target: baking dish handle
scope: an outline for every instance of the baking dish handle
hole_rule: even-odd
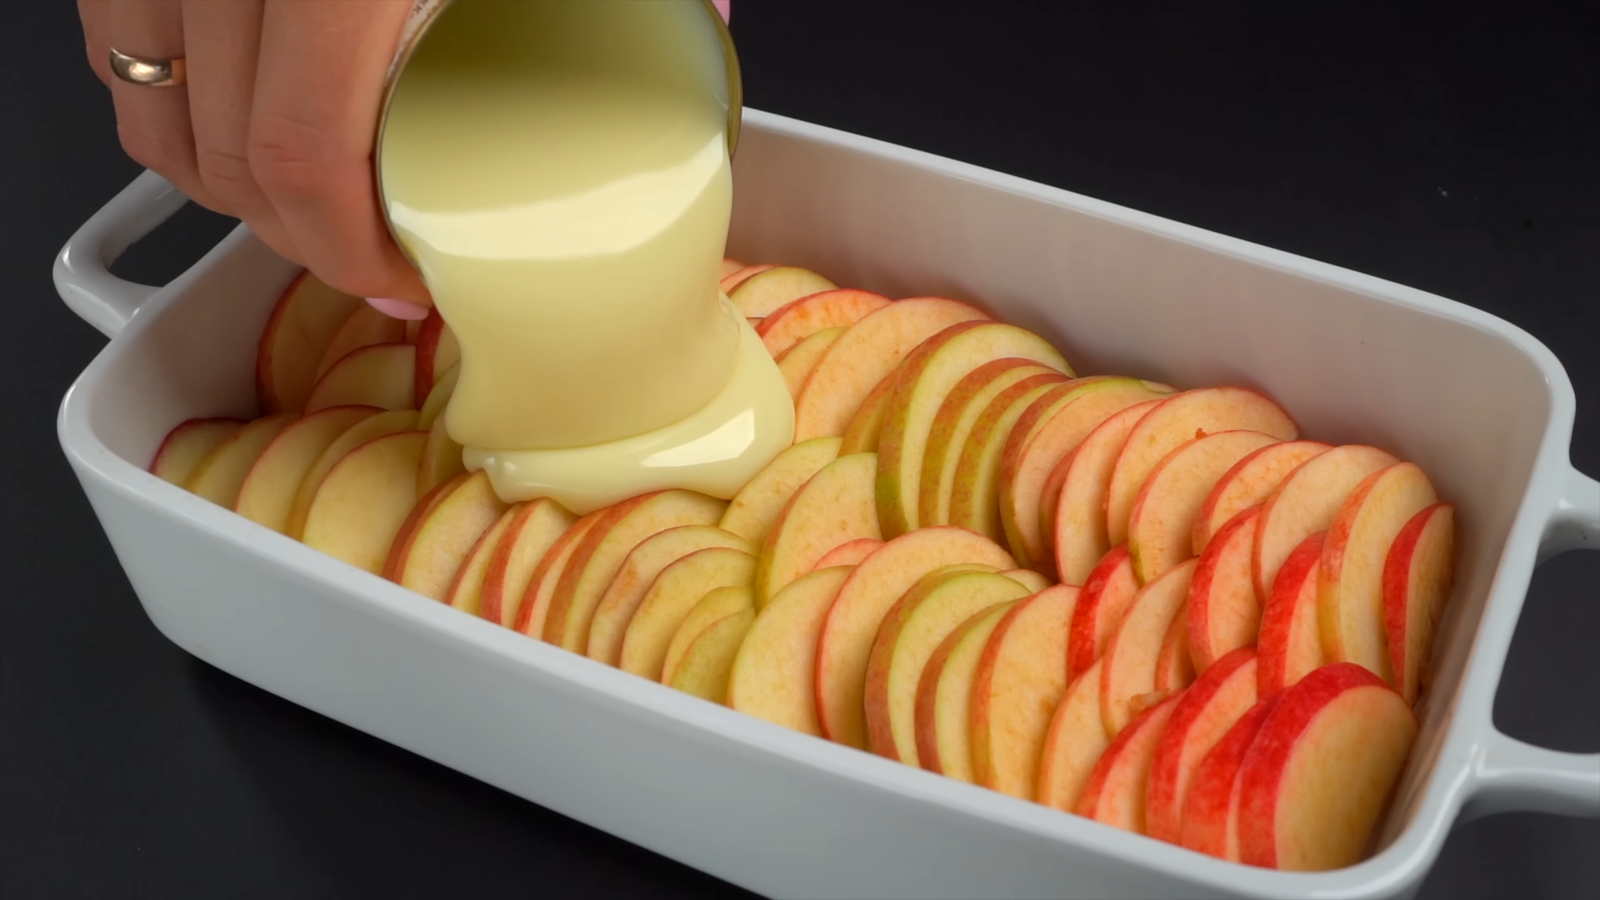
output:
[[[1480,747],[1475,771],[1476,789],[1470,817],[1513,811],[1532,811],[1583,817],[1600,817],[1600,753],[1583,754],[1567,753],[1537,747],[1503,734],[1491,724],[1487,738]],[[1572,468],[1544,533],[1539,556],[1541,562],[1566,551],[1576,549],[1600,549],[1600,483]]]
[[[157,173],[146,170],[74,232],[55,260],[52,274],[59,294],[70,309],[108,337],[114,337],[131,319],[142,304],[161,289],[117,278],[108,268],[126,249],[175,214],[188,199]]]

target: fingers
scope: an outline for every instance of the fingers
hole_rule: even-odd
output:
[[[84,33],[85,50],[91,69],[103,84],[110,88],[112,77],[109,62],[109,41],[108,37],[110,6],[109,0],[78,0],[78,9]]]
[[[362,296],[392,298],[431,305],[425,287],[390,239],[379,210],[371,157],[384,79],[412,0],[343,0],[331,3],[296,0],[266,0],[247,153],[251,169],[308,266],[334,287]]]
[[[217,211],[228,211],[204,188],[198,173],[186,91],[181,87],[154,87],[133,85],[111,77],[110,82],[122,147],[136,162],[163,175],[191,199]],[[119,0],[110,4],[107,16],[107,39],[110,47],[134,56],[163,59],[183,57],[184,51],[181,0]]]

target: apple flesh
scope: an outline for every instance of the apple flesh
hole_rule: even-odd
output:
[[[539,562],[531,576],[516,609],[512,628],[525,635],[542,640],[556,589],[580,543],[609,509],[603,508],[578,519],[551,547]]]
[[[1367,476],[1401,461],[1384,451],[1365,445],[1343,445],[1316,455],[1292,471],[1262,504],[1261,518],[1257,525],[1253,558],[1253,573],[1258,597],[1270,597],[1274,578],[1287,556],[1309,535],[1327,530],[1347,497]]]
[[[686,653],[703,631],[730,616],[747,611],[751,614],[749,620],[753,622],[755,613],[752,595],[747,585],[734,585],[714,589],[706,593],[689,611],[668,644],[662,667],[662,684],[673,685],[678,667],[683,661]],[[726,660],[726,668],[721,674],[722,681],[726,681],[726,670],[731,668],[733,655],[730,651]],[[725,692],[714,699],[720,704],[725,698]]]
[[[1202,504],[1191,535],[1191,550],[1196,557],[1202,553],[1214,534],[1235,515],[1246,508],[1262,504],[1290,472],[1309,459],[1330,449],[1330,445],[1311,440],[1296,440],[1267,445],[1241,459],[1218,480]]]
[[[431,429],[435,422],[441,418],[447,407],[459,378],[460,367],[458,363],[443,373],[419,409],[418,428],[424,430]]]
[[[234,509],[238,514],[280,533],[287,533],[296,491],[318,456],[342,434],[358,423],[380,412],[375,407],[356,406],[330,408],[307,415],[287,425],[265,448],[254,462],[240,487]]]
[[[1384,573],[1383,596],[1387,641],[1394,683],[1407,703],[1415,704],[1421,689],[1423,668],[1428,662],[1439,622],[1449,598],[1454,568],[1454,507],[1444,503],[1436,503],[1416,513],[1395,538],[1386,558]]]
[[[1145,825],[1148,836],[1173,843],[1181,842],[1185,798],[1194,774],[1207,753],[1257,701],[1258,667],[1255,650],[1247,647],[1234,650],[1219,660],[1183,692],[1159,738],[1152,761],[1146,795]]]
[[[508,508],[496,495],[486,473],[480,471],[463,477],[451,485],[401,541],[393,544],[383,573],[386,578],[432,599],[443,601],[460,566],[476,542]]]
[[[745,609],[728,615],[700,631],[684,652],[681,660],[665,683],[676,690],[719,704],[725,703],[732,666],[743,641],[756,616],[754,609]]]
[[[930,657],[919,680],[914,710],[915,736],[920,767],[969,784],[974,781],[971,756],[970,713],[972,692],[983,651],[995,628],[1008,610],[1016,604],[1012,601],[997,604],[973,615],[946,636]]]
[[[1170,624],[1157,657],[1154,684],[1154,692],[1162,696],[1190,685],[1196,679],[1196,671],[1188,643],[1188,622],[1187,615],[1188,601],[1185,602]]]
[[[411,388],[416,362],[417,348],[404,342],[364,346],[341,358],[316,382],[304,406],[307,412],[343,405],[365,405],[390,410],[418,408],[420,404],[414,403]]]
[[[318,379],[334,364],[353,351],[366,346],[385,343],[407,343],[405,332],[405,322],[385,315],[369,305],[364,304],[357,307],[343,323],[330,342],[315,370]]]
[[[959,454],[949,502],[949,524],[969,529],[997,541],[1005,540],[999,509],[999,470],[1007,439],[1020,418],[1035,401],[1068,379],[1065,374],[1051,373],[1025,379],[1000,392],[979,417]]]
[[[1036,797],[1041,755],[1053,714],[1066,687],[1065,632],[1081,589],[1060,584],[1019,601],[999,621],[980,658],[971,697],[970,736],[973,771],[976,783],[1009,795],[1031,800]]]
[[[776,268],[776,264],[753,264],[723,275],[719,282],[719,288],[725,294],[729,293],[742,282],[752,276],[761,272]]]
[[[877,453],[881,430],[888,403],[901,371],[896,367],[883,377],[866,396],[848,421],[842,435],[841,455],[868,452]]]
[[[832,345],[846,333],[847,327],[841,326],[822,330],[808,336],[786,351],[776,359],[780,373],[783,377],[791,400],[797,399],[807,379]]]
[[[852,289],[831,289],[804,296],[774,310],[765,316],[757,330],[770,354],[777,358],[809,336],[822,331],[853,324],[868,314],[891,303],[889,298],[867,291]]]
[[[814,690],[815,651],[828,610],[853,567],[842,566],[822,569],[806,574],[782,589],[757,615],[733,662],[727,687],[727,706],[807,735],[821,736]]]
[[[460,350],[458,342],[435,306],[419,328],[415,342],[416,360],[412,390],[415,407],[420,408],[446,371],[458,364],[460,359]]]
[[[592,659],[614,666],[619,664],[622,642],[629,622],[652,584],[667,566],[692,553],[711,548],[730,548],[754,555],[755,547],[750,541],[722,528],[702,525],[686,525],[666,529],[644,540],[631,551],[601,597],[591,621],[585,654]]]
[[[1164,574],[1140,590],[1105,650],[1101,675],[1101,702],[1103,719],[1108,736],[1115,737],[1135,715],[1134,703],[1153,691],[1157,659],[1164,639],[1174,619],[1188,596],[1196,561],[1190,560]]]
[[[288,286],[274,306],[258,343],[256,373],[257,398],[261,409],[269,413],[302,411],[317,377],[317,366],[344,322],[363,305],[360,298],[335,290],[307,272],[301,272]]]
[[[286,534],[298,540],[302,537],[306,515],[316,491],[329,471],[350,452],[369,441],[392,434],[416,430],[417,412],[408,410],[379,412],[351,426],[322,451],[307,471],[296,490],[290,510]]]
[[[762,544],[755,577],[757,603],[762,605],[786,585],[813,568],[828,551],[844,542],[861,538],[881,539],[873,488],[878,459],[874,454],[862,453],[841,457],[829,463],[803,484],[786,503]]]
[[[510,522],[520,511],[518,506],[512,506],[482,535],[469,551],[459,567],[446,592],[444,602],[448,605],[474,616],[480,616],[483,584],[489,566],[489,562]]]
[[[380,437],[355,448],[327,472],[310,503],[301,540],[311,547],[373,574],[380,573],[394,538],[417,501],[414,474],[427,435],[423,431],[407,431]]]
[[[1068,678],[1075,681],[1100,659],[1139,591],[1139,586],[1133,574],[1130,557],[1124,544],[1108,552],[1087,577],[1068,632]]]
[[[557,540],[573,525],[577,517],[554,500],[539,498],[519,505],[510,516],[500,541],[489,556],[482,582],[479,612],[482,617],[508,628],[514,624],[518,605],[537,566]]]
[[[824,437],[794,444],[781,452],[738,491],[729,503],[718,527],[758,544],[765,540],[787,503],[804,484],[838,457],[840,439],[831,437]]]
[[[883,541],[875,538],[859,538],[841,544],[824,554],[813,567],[813,571],[841,566],[856,566],[883,544]]]
[[[1261,621],[1261,602],[1257,595],[1251,568],[1256,527],[1260,516],[1260,507],[1251,507],[1239,513],[1219,531],[1198,560],[1190,593],[1187,619],[1190,651],[1197,671],[1203,673],[1217,660],[1236,648],[1256,643]]]
[[[1058,493],[1052,529],[1057,577],[1064,583],[1085,583],[1091,572],[1113,545],[1108,538],[1105,510],[1109,490],[1116,463],[1134,426],[1163,401],[1149,400],[1129,407],[1111,416],[1087,436],[1071,456]]]
[[[1306,538],[1288,557],[1275,579],[1273,591],[1262,612],[1258,646],[1258,693],[1264,698],[1296,683],[1307,674],[1323,666],[1327,662],[1323,649],[1317,610],[1318,577],[1325,534],[1320,532]]]
[[[741,270],[746,268],[746,264],[733,259],[725,257],[722,261],[719,268],[719,279],[724,278]]]
[[[711,591],[724,587],[749,587],[755,567],[755,559],[750,554],[732,548],[709,548],[685,556],[665,568],[646,592],[625,630],[619,656],[619,668],[657,682],[661,680],[667,653],[673,637],[696,604]]]
[[[279,413],[254,420],[241,427],[235,435],[220,443],[196,465],[184,485],[187,490],[202,498],[229,509],[234,509],[244,483],[256,461],[277,436],[298,418],[294,413]]]
[[[743,279],[726,292],[730,300],[740,313],[748,317],[766,317],[790,303],[807,296],[836,289],[836,285],[819,274],[803,268],[787,266],[776,266],[753,274]]]
[[[160,445],[150,465],[151,474],[181,488],[197,465],[219,446],[236,435],[247,422],[241,419],[222,417],[188,419],[171,430]]]
[[[1140,713],[1111,742],[1093,769],[1074,810],[1077,814],[1131,833],[1145,834],[1147,826],[1147,790],[1151,769],[1161,736],[1177,705],[1184,695],[1180,693],[1165,699]]]
[[[1185,848],[1233,862],[1240,862],[1239,841],[1240,785],[1238,774],[1245,757],[1267,717],[1276,706],[1280,696],[1272,694],[1245,712],[1204,756],[1191,777],[1180,818],[1181,844]]]
[[[447,432],[445,418],[441,416],[435,419],[428,430],[428,437],[416,476],[418,493],[424,493],[466,471],[462,446],[454,441]]]
[[[1096,766],[1110,742],[1104,727],[1100,703],[1100,677],[1102,662],[1096,661],[1069,685],[1054,713],[1042,747],[1037,799],[1042,804],[1064,811],[1074,811]]]

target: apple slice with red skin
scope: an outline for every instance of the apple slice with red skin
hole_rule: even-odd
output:
[[[1274,583],[1272,595],[1263,607],[1258,644],[1258,693],[1264,697],[1288,687],[1327,662],[1323,649],[1317,610],[1318,576],[1325,533],[1320,532],[1306,538],[1290,555],[1281,568]]]
[[[1193,683],[1197,676],[1188,644],[1188,623],[1187,614],[1188,600],[1175,616],[1164,638],[1157,659],[1154,685],[1155,693],[1164,695],[1186,687]]]
[[[719,273],[719,278],[724,278],[741,270],[746,268],[746,264],[733,259],[725,257],[720,264]]]
[[[321,453],[307,471],[296,490],[290,511],[286,534],[296,539],[301,539],[307,512],[317,489],[329,471],[350,452],[369,441],[391,434],[416,430],[417,412],[409,410],[381,412],[364,419],[343,432]]]
[[[1084,583],[1092,570],[1113,546],[1108,540],[1105,515],[1107,496],[1116,463],[1134,426],[1162,401],[1150,400],[1129,407],[1111,416],[1087,436],[1070,458],[1057,496],[1050,534],[1053,538],[1057,577],[1065,583]]]
[[[1154,690],[1156,664],[1163,641],[1172,622],[1187,598],[1196,561],[1190,560],[1164,574],[1140,590],[1105,650],[1101,675],[1102,711],[1107,734],[1114,738],[1134,716],[1134,702]]]
[[[1049,367],[1024,359],[999,359],[984,364],[966,375],[945,397],[935,415],[925,448],[918,502],[919,521],[928,524],[949,524],[949,504],[961,450],[980,416],[1000,393],[1025,378],[1053,373]]]
[[[1150,771],[1161,736],[1183,694],[1168,697],[1138,714],[1111,742],[1095,766],[1075,807],[1076,814],[1138,835],[1146,833],[1146,796]]]
[[[196,465],[183,486],[191,493],[231,510],[235,507],[244,483],[255,463],[273,440],[298,419],[295,413],[279,413],[257,419],[241,427],[236,434],[219,444]]]
[[[949,505],[950,524],[972,530],[998,541],[1005,540],[999,507],[999,471],[1006,442],[1017,422],[1030,405],[1057,386],[1069,380],[1064,374],[1051,373],[1023,379],[997,395],[976,421],[959,454]]]
[[[373,574],[380,573],[393,540],[417,502],[413,474],[427,435],[422,431],[410,431],[387,435],[357,446],[327,472],[310,503],[301,540],[304,544]]]
[[[974,783],[971,754],[970,713],[972,692],[983,651],[996,626],[1015,601],[997,604],[973,615],[946,636],[930,657],[918,682],[914,714],[919,763],[923,769],[967,783]]]
[[[1383,596],[1387,643],[1395,684],[1407,703],[1414,705],[1420,692],[1424,668],[1428,663],[1439,622],[1450,596],[1454,567],[1454,507],[1446,503],[1436,503],[1416,513],[1395,538],[1387,556],[1384,572]]]
[[[755,577],[755,592],[758,605],[762,605],[786,585],[812,569],[828,551],[844,542],[860,538],[881,539],[873,490],[877,462],[875,454],[865,453],[844,456],[830,462],[802,485],[786,503],[761,545]]]
[[[430,393],[446,371],[459,363],[461,355],[457,340],[439,313],[437,307],[433,307],[419,329],[415,342],[416,350],[416,364],[414,369],[413,402],[416,408],[421,408]]]
[[[1256,532],[1253,562],[1253,573],[1258,597],[1268,597],[1279,568],[1290,553],[1309,535],[1328,530],[1347,497],[1371,474],[1401,461],[1381,449],[1363,445],[1343,445],[1318,454],[1294,469],[1264,501]]]
[[[1191,777],[1180,818],[1181,844],[1185,848],[1233,862],[1239,862],[1239,809],[1240,791],[1239,770],[1264,721],[1275,707],[1281,695],[1270,695],[1244,713],[1204,756]]]
[[[749,622],[753,622],[755,615],[753,600],[748,585],[733,585],[711,589],[693,606],[669,641],[663,661],[661,683],[671,686],[675,682],[678,668],[693,645],[702,633],[727,617],[746,611],[750,612]],[[718,696],[699,695],[719,703],[724,702],[726,674],[730,670],[737,647],[733,647],[726,655],[726,665],[720,673],[724,689]]]
[[[807,379],[831,346],[847,332],[847,327],[840,326],[820,331],[808,336],[776,358],[777,364],[791,399],[797,399]]]
[[[352,351],[337,362],[317,381],[305,403],[307,413],[335,406],[366,405],[388,410],[415,409],[411,388],[416,362],[417,348],[405,343],[391,343],[365,346]]]
[[[464,476],[442,489],[438,498],[412,528],[403,530],[405,537],[392,545],[383,576],[431,599],[443,601],[463,561],[478,540],[507,509],[507,505],[497,497],[486,473],[480,471]]]
[[[1068,678],[1074,682],[1099,660],[1139,590],[1126,547],[1120,544],[1104,556],[1085,581],[1068,633]]]
[[[1053,716],[1042,748],[1037,800],[1043,804],[1066,812],[1075,810],[1096,765],[1111,742],[1105,731],[1100,704],[1100,685],[1101,661],[1096,661],[1068,686]]]
[[[819,559],[812,571],[842,566],[856,566],[883,545],[884,541],[873,538],[858,538],[843,543],[830,550]]]
[[[223,417],[187,419],[171,430],[160,445],[150,465],[151,473],[172,484],[182,487],[199,463],[221,444],[235,436],[246,423],[243,419]]]
[[[361,305],[354,310],[335,334],[315,370],[318,379],[338,361],[351,352],[362,347],[385,343],[407,343],[405,332],[405,322],[388,316],[368,305]]]
[[[781,452],[746,483],[730,501],[718,527],[758,544],[765,540],[787,503],[802,486],[826,466],[839,457],[839,438],[824,437],[794,444]]]
[[[462,562],[446,592],[443,603],[474,616],[480,616],[483,584],[490,560],[510,522],[519,512],[518,505],[513,505],[487,530],[479,537]]]
[[[435,422],[441,418],[447,407],[459,378],[459,363],[442,373],[419,410],[418,428],[424,430],[431,429]]]
[[[1009,795],[1030,800],[1036,797],[1042,754],[1051,721],[1067,685],[1064,634],[1081,590],[1075,586],[1058,585],[1016,602],[999,621],[980,658],[971,699],[971,752],[975,783]]]
[[[454,441],[448,434],[445,420],[442,416],[435,419],[428,430],[428,436],[416,475],[419,494],[424,493],[466,471],[462,446]]]
[[[606,507],[580,518],[551,546],[534,570],[516,610],[512,628],[525,635],[542,640],[555,592],[580,543],[589,532],[611,509]]]
[[[1191,551],[1198,557],[1214,535],[1226,522],[1243,509],[1261,504],[1292,471],[1305,461],[1332,448],[1328,444],[1307,440],[1281,442],[1264,446],[1240,460],[1219,479],[1205,499],[1196,518],[1191,536]]]
[[[555,543],[576,521],[577,517],[556,501],[545,497],[518,504],[508,521],[501,539],[489,557],[482,584],[479,614],[484,618],[508,628],[514,624],[517,607],[537,566]]]
[[[1414,463],[1402,462],[1368,476],[1351,494],[1332,521],[1325,538],[1318,578],[1319,627],[1327,660],[1357,662],[1393,685],[1395,681],[1388,646],[1383,595],[1383,580],[1386,557],[1400,531],[1417,513],[1439,501],[1434,488],[1424,471]]]
[[[841,455],[868,452],[876,453],[881,433],[882,426],[888,403],[900,373],[898,366],[882,378],[871,390],[851,416],[842,434]]]
[[[380,412],[377,408],[362,406],[328,408],[305,416],[291,423],[275,436],[252,465],[241,486],[234,507],[235,512],[280,533],[288,533],[290,515],[297,490],[317,458],[341,435],[356,424]]]
[[[713,547],[690,554],[669,565],[650,586],[628,624],[619,653],[619,669],[653,680],[661,680],[672,639],[697,603],[714,589],[726,587],[749,587],[756,560],[749,554],[735,549]]]
[[[1326,871],[1358,863],[1393,793],[1419,728],[1416,717],[1402,697],[1374,674],[1355,663],[1341,662],[1319,668],[1282,693],[1280,701],[1263,723],[1240,767],[1239,849],[1242,863],[1290,871]]]
[[[726,292],[734,307],[747,317],[766,317],[791,302],[816,293],[835,290],[838,286],[814,271],[792,266],[776,266],[753,274],[741,280]]]
[[[262,410],[269,413],[302,410],[318,375],[318,365],[344,322],[363,305],[361,299],[333,289],[307,272],[301,272],[288,286],[275,304],[258,342],[256,372],[257,399]]]
[[[743,281],[756,274],[779,267],[775,264],[752,264],[723,275],[719,282],[719,288],[725,294],[729,293]]]
[[[812,736],[821,736],[814,690],[816,646],[829,608],[853,567],[841,566],[813,571],[795,580],[773,597],[757,616],[735,658],[727,685],[727,704],[734,709]]]
[[[725,704],[731,671],[738,652],[757,615],[752,608],[738,611],[720,619],[698,632],[683,653],[676,667],[664,680],[669,687],[714,703]]]
[[[854,289],[834,289],[820,291],[797,299],[766,314],[757,330],[770,354],[776,358],[809,336],[824,330],[851,325],[868,314],[892,302],[889,298],[872,292]]]
[[[1221,658],[1183,692],[1159,739],[1151,765],[1146,794],[1145,831],[1149,836],[1172,843],[1181,842],[1184,804],[1193,775],[1208,752],[1257,701],[1257,662],[1254,648],[1242,647]]]
[[[628,555],[601,597],[591,621],[585,655],[609,665],[618,665],[627,625],[654,581],[667,566],[691,553],[715,547],[736,549],[754,555],[756,548],[750,541],[722,528],[703,525],[684,525],[664,530],[640,542]]]
[[[1285,441],[1298,438],[1299,427],[1284,409],[1266,395],[1249,388],[1226,386],[1186,391],[1170,397],[1139,420],[1129,434],[1113,471],[1106,501],[1107,536],[1112,545],[1124,541],[1131,512],[1139,491],[1160,460],[1183,443],[1205,434],[1231,430],[1246,430],[1260,432]]]
[[[1190,592],[1187,620],[1190,652],[1197,672],[1205,672],[1215,661],[1236,648],[1256,644],[1260,628],[1262,605],[1257,595],[1252,573],[1253,548],[1260,507],[1250,507],[1238,514],[1220,530],[1199,558]]]

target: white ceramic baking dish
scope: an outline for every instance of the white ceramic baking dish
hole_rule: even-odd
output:
[[[1436,296],[993,172],[777,116],[749,111],[736,165],[737,203],[729,255],[812,266],[840,282],[896,295],[941,294],[973,300],[1056,341],[1081,372],[1126,372],[1185,386],[1242,382],[1269,390],[1320,440],[1376,443],[1424,466],[1460,513],[1458,582],[1434,658],[1438,678],[1420,710],[1425,724],[1373,857],[1350,869],[1318,874],[1279,873],[1230,864],[769,725],[515,634],[365,574],[160,481],[143,470],[163,433],[190,415],[252,414],[255,343],[271,304],[294,270],[241,227],[174,283],[158,289],[121,282],[106,271],[109,260],[176,210],[184,200],[147,172],[76,233],[56,262],[56,284],[69,306],[113,339],[67,394],[58,419],[61,444],[150,618],[167,637],[199,658],[278,695],[547,807],[765,895],[801,897],[1400,897],[1415,891],[1454,822],[1508,809],[1600,816],[1600,757],[1540,750],[1497,732],[1490,717],[1498,680],[1534,565],[1555,552],[1600,544],[1600,484],[1572,469],[1567,454],[1576,403],[1567,375],[1548,349],[1509,323]]]

